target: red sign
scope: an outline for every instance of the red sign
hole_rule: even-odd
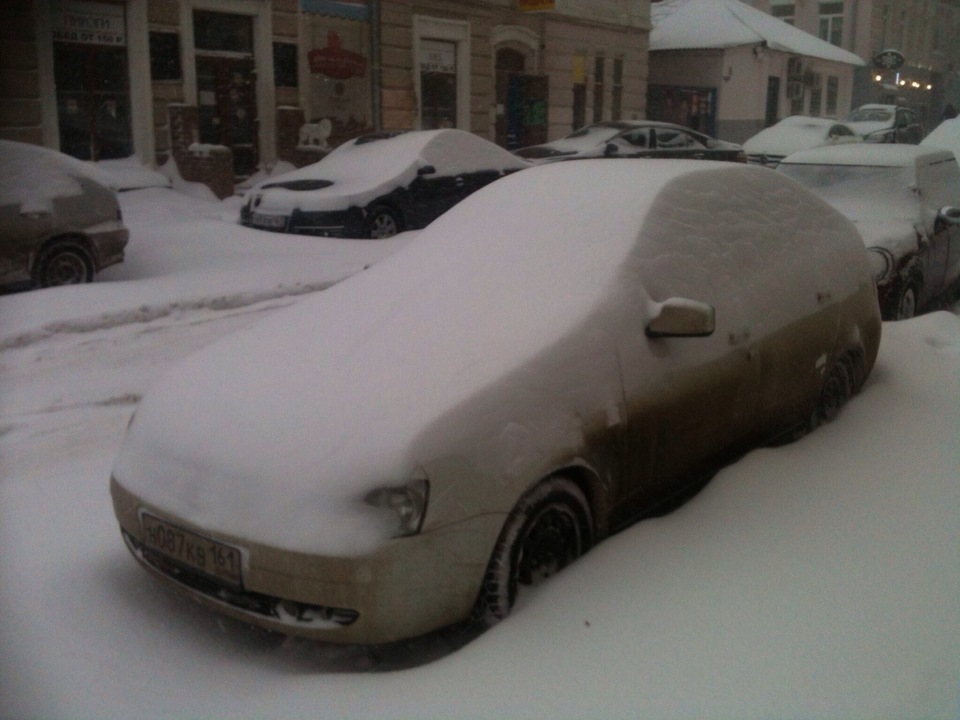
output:
[[[311,50],[308,54],[308,63],[312,73],[321,73],[333,78],[343,80],[366,74],[367,61],[365,57],[355,52],[342,48],[340,36],[331,30],[328,34],[328,46],[324,48]]]

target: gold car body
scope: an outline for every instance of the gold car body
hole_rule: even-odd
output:
[[[429,505],[418,533],[385,541],[359,554],[307,552],[196,522],[128,487],[122,472],[134,474],[143,489],[161,481],[165,455],[129,453],[110,483],[115,511],[130,550],[150,571],[214,609],[272,630],[342,643],[381,643],[407,638],[469,618],[501,527],[521,495],[545,478],[559,474],[576,481],[589,503],[598,540],[636,520],[669,509],[718,468],[759,443],[779,440],[810,424],[827,374],[840,362],[848,363],[858,387],[872,368],[882,332],[876,293],[860,239],[847,220],[795,184],[767,170],[726,163],[703,163],[695,170],[680,161],[656,166],[670,176],[646,213],[649,218],[617,274],[616,302],[601,301],[560,336],[443,409],[411,434],[403,449],[429,483]],[[678,238],[718,232],[716,215],[699,211],[694,202],[732,181],[759,195],[729,201],[734,211],[744,215],[765,191],[783,205],[794,226],[763,229],[771,241],[794,232],[793,250],[771,255],[785,272],[744,287],[739,252],[756,252],[757,240],[728,233],[715,259],[679,249]],[[463,203],[465,217],[488,201],[536,186],[539,173],[549,180],[578,172],[605,177],[607,164],[623,165],[624,181],[634,172],[649,180],[649,161],[601,160],[542,166],[498,182]],[[653,319],[690,306],[715,308],[717,325],[709,336],[657,336]],[[240,561],[240,574],[218,579],[182,551],[184,544],[206,543]],[[369,293],[391,270],[376,266],[339,296]],[[808,247],[822,243],[830,250],[830,266],[810,267]],[[459,224],[445,215],[436,233],[441,237]],[[714,272],[731,273],[714,288],[704,280]],[[156,522],[169,524],[158,544],[156,535]]]

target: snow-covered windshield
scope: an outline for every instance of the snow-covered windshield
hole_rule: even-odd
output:
[[[913,167],[858,166],[830,164],[797,164],[779,164],[778,170],[799,182],[824,199],[853,221],[867,246],[882,246],[899,253],[908,250],[915,241],[915,225],[921,221]]]

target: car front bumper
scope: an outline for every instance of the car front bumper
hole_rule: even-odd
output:
[[[111,478],[111,494],[126,546],[149,572],[213,610],[272,631],[336,643],[381,644],[414,637],[467,619],[472,611],[488,561],[504,518],[501,514],[484,515],[415,536],[390,540],[371,554],[358,557],[329,557],[263,546],[245,539],[207,532],[144,503]],[[224,582],[152,547],[147,540],[143,516],[162,518],[163,522],[186,531],[186,535],[238,550],[243,559],[240,582]]]

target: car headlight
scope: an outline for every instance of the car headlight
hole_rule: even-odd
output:
[[[364,502],[371,506],[390,510],[395,513],[399,521],[399,526],[396,537],[401,537],[416,534],[420,531],[426,512],[429,496],[429,481],[425,478],[417,478],[399,486],[377,488],[368,492],[364,498]]]
[[[889,251],[875,247],[870,247],[867,253],[871,271],[876,282],[880,282],[884,280],[892,270],[893,264],[893,259]]]

